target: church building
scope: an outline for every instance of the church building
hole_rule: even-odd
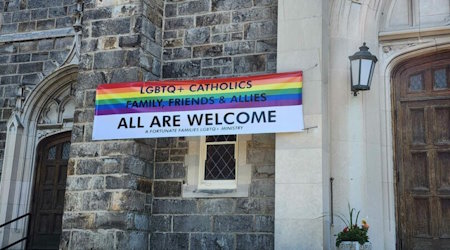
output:
[[[0,0],[0,246],[12,249],[134,249],[176,250],[219,249],[336,249],[336,235],[343,231],[350,207],[359,213],[358,226],[363,218],[370,226],[367,232],[372,249],[450,249],[450,0]],[[206,131],[193,123],[178,135],[169,130],[148,130],[148,136],[119,136],[118,130],[142,125],[143,120],[122,120],[111,130],[106,118],[97,124],[100,115],[115,107],[105,89],[115,88],[127,93],[132,86],[143,94],[178,93],[179,83],[209,83],[200,88],[196,84],[186,85],[191,92],[224,90],[240,104],[239,112],[206,116]],[[245,103],[264,102],[272,97],[258,94],[235,96],[238,92],[257,86],[253,78],[269,84],[265,77],[290,75],[298,77],[301,111],[285,113],[303,122],[299,131],[283,130],[284,126],[298,126],[297,121],[274,125],[267,131],[259,122],[274,123],[279,114],[272,110],[250,113]],[[200,95],[199,99],[170,99],[168,104],[175,108],[190,104],[213,105],[214,100]],[[130,110],[162,107],[162,100],[139,102],[134,99],[123,104]],[[231,133],[215,133],[210,121],[228,124]],[[178,117],[151,123],[177,126]],[[241,133],[233,131],[245,130],[245,122],[255,123]],[[366,86],[359,86],[355,81],[365,79]],[[171,91],[164,83],[175,83]],[[169,136],[152,136],[162,131]],[[188,114],[201,114],[198,109]],[[223,112],[237,110],[231,107]]]

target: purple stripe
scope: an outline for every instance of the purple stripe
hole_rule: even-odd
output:
[[[130,108],[126,108],[109,110],[96,110],[96,115],[108,115],[117,114],[138,113],[161,112],[185,111],[198,110],[226,109],[239,108],[245,108],[268,107],[287,106],[300,105],[302,104],[302,100],[295,99],[297,100],[279,100],[271,102],[264,102],[242,103],[214,104],[207,105],[193,106],[188,106],[176,107],[176,106],[161,108],[152,108],[154,107],[146,108],[136,108],[134,109]]]

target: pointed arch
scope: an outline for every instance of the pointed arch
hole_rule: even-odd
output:
[[[5,148],[5,158],[3,164],[0,186],[0,223],[8,221],[29,212],[31,207],[30,203],[32,195],[34,177],[34,173],[36,162],[36,151],[38,143],[49,136],[64,132],[71,131],[73,120],[73,113],[70,115],[64,112],[65,105],[74,101],[72,86],[76,81],[78,73],[78,66],[72,64],[63,66],[42,80],[30,93],[21,107],[16,107],[7,124],[8,129]],[[28,219],[23,219],[14,224],[8,229],[2,229],[0,232],[0,242],[2,246],[7,242],[12,242],[25,236],[27,232],[28,223]],[[52,118],[48,119],[43,123],[40,119],[50,106],[55,106],[53,111]]]

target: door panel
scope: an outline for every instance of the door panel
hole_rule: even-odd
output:
[[[399,249],[449,249],[450,241],[450,129],[450,51],[411,60],[399,67],[394,76],[394,88],[395,143],[397,180],[397,212]]]
[[[28,244],[28,248],[33,249],[58,249],[60,238],[62,231],[62,220],[67,173],[67,166],[70,148],[70,133],[63,133],[46,139],[39,144],[38,151],[38,165],[36,171],[35,185],[34,185],[32,205],[32,217],[29,230],[30,240]]]

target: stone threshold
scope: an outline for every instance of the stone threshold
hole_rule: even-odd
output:
[[[38,31],[28,32],[24,33],[20,33],[8,34],[0,35],[0,43],[13,42],[32,40],[36,40],[49,38],[53,38],[70,36],[74,36],[75,32],[73,28],[69,27],[70,28],[64,28],[48,30]]]

